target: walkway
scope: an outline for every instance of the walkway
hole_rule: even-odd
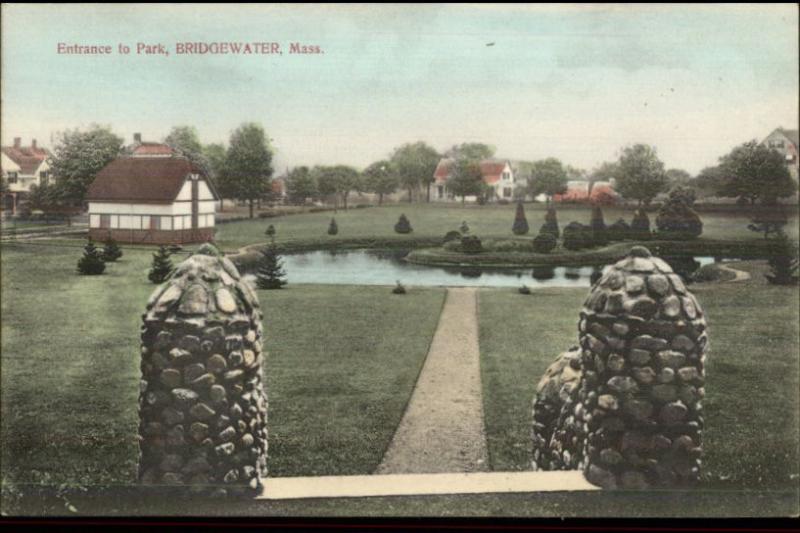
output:
[[[484,428],[478,338],[477,303],[477,288],[450,288],[447,292],[446,301],[429,352],[402,420],[376,474],[441,473],[488,471],[488,457]]]

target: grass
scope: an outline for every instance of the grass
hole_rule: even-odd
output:
[[[447,232],[458,228],[463,220],[468,223],[471,233],[484,238],[512,238],[511,227],[514,219],[515,205],[462,206],[427,204],[397,204],[385,206],[334,212],[309,213],[298,215],[230,222],[217,225],[216,240],[226,250],[234,250],[246,245],[267,242],[264,232],[269,224],[274,225],[277,231],[276,240],[277,244],[290,244],[298,241],[333,242],[345,242],[351,239],[394,239],[411,243],[418,239],[442,238]],[[703,238],[721,240],[757,240],[760,236],[747,229],[751,216],[747,210],[731,207],[723,211],[701,211],[704,228]],[[572,221],[589,224],[592,210],[584,206],[565,206],[558,206],[558,219],[562,228]],[[536,235],[544,219],[544,204],[526,204],[526,214],[531,230],[531,237]],[[630,222],[632,209],[615,207],[603,209],[606,223],[610,224],[621,217]],[[405,236],[395,233],[393,227],[401,213],[407,214],[414,232]],[[786,229],[791,237],[798,238],[797,210],[793,209]],[[328,223],[332,217],[336,218],[339,230],[336,236],[327,236]],[[655,225],[655,213],[650,213],[651,225]]]
[[[87,487],[128,485],[135,482],[140,315],[153,286],[146,279],[151,253],[127,248],[121,261],[108,267],[104,276],[77,276],[74,271],[80,249],[48,246],[2,245],[2,370],[0,392],[2,421],[0,431],[3,484],[30,490],[29,484]],[[270,405],[270,471],[272,475],[296,475],[370,473],[378,464],[401,417],[435,329],[444,294],[442,289],[414,289],[404,297],[391,296],[389,287],[291,286],[283,291],[259,292],[265,312],[265,346],[269,354],[266,375]]]
[[[754,491],[797,490],[800,477],[798,442],[800,438],[800,361],[798,355],[798,288],[771,286],[764,279],[764,262],[731,263],[731,267],[751,271],[752,280],[735,283],[701,283],[692,286],[708,316],[712,348],[707,361],[707,395],[704,403],[706,424],[703,490]],[[545,369],[557,354],[577,343],[577,314],[587,291],[583,289],[551,289],[524,296],[511,291],[491,289],[480,292],[479,311],[485,415],[491,465],[494,470],[525,470],[530,462],[529,436],[532,400],[536,384]]]

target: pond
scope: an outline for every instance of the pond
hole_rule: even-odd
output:
[[[351,250],[347,251],[316,251],[283,255],[283,263],[289,284],[341,284],[364,285],[393,285],[398,281],[407,286],[465,286],[488,287],[518,287],[524,284],[530,287],[589,287],[592,273],[597,267],[537,267],[496,269],[467,267],[459,268],[418,265],[402,261],[409,250]],[[701,265],[715,262],[712,257],[696,257],[696,261]]]

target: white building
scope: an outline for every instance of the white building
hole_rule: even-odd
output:
[[[111,237],[120,242],[137,243],[176,243],[203,242],[213,240],[215,224],[216,203],[219,197],[201,169],[182,156],[118,157],[100,171],[87,191],[89,211],[90,238],[101,241]]]
[[[37,141],[33,139],[31,145],[26,147],[21,145],[21,138],[16,137],[13,146],[2,147],[0,161],[0,169],[2,173],[2,177],[8,185],[8,192],[4,193],[1,204],[3,209],[15,214],[21,202],[30,191],[32,185],[43,185],[48,183],[51,177],[48,159],[50,155],[48,151],[37,146]]]
[[[509,160],[500,160],[488,159],[480,161],[479,165],[484,183],[492,187],[491,198],[512,200],[517,181]],[[456,201],[455,195],[447,189],[447,184],[454,161],[449,158],[444,158],[439,161],[434,173],[434,190],[431,198],[436,201]],[[466,196],[465,201],[476,201],[476,196]]]
[[[777,128],[772,132],[763,140],[761,144],[778,151],[783,155],[786,165],[793,179],[798,180],[798,130],[789,130],[781,128]]]

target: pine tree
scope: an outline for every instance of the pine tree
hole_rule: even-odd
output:
[[[413,230],[408,219],[405,214],[401,214],[397,222],[394,227],[395,232],[403,234],[411,233]]]
[[[512,232],[516,235],[522,235],[527,234],[529,230],[529,226],[525,215],[524,206],[522,202],[518,202],[516,209],[515,218],[512,227]]]
[[[78,273],[81,275],[99,275],[103,273],[105,269],[105,263],[100,252],[90,238],[84,248],[84,254],[79,260],[77,265]]]
[[[153,259],[151,268],[147,278],[153,283],[158,284],[163,283],[172,273],[174,269],[170,257],[170,253],[166,247],[162,245],[157,252],[153,254]]]
[[[540,233],[549,233],[558,238],[560,235],[560,231],[557,219],[556,211],[554,207],[550,206],[547,210],[545,217],[545,222],[540,229]]]
[[[272,239],[274,239],[276,232],[274,225],[270,224],[267,228],[265,232],[266,235]]]
[[[634,213],[630,228],[630,234],[632,239],[639,240],[647,240],[651,238],[650,225],[650,221],[646,212],[642,209],[637,209]]]
[[[336,235],[338,232],[338,226],[335,220],[335,218],[332,218],[329,225],[328,232],[329,235]]]
[[[600,205],[595,205],[592,210],[591,223],[590,222],[592,237],[595,245],[605,245],[608,241],[606,231],[606,227],[602,211]]]
[[[272,243],[262,252],[262,256],[256,274],[256,284],[258,288],[267,290],[280,289],[287,283],[285,279],[286,274],[282,267],[282,263],[281,258],[274,243]]]
[[[769,258],[768,263],[772,272],[765,275],[769,283],[777,285],[790,285],[798,283],[798,261],[793,248],[787,235],[781,230],[776,239],[776,246],[775,253]]]
[[[117,243],[113,238],[109,236],[105,243],[103,248],[102,257],[105,262],[113,262],[122,257],[123,253]]]

